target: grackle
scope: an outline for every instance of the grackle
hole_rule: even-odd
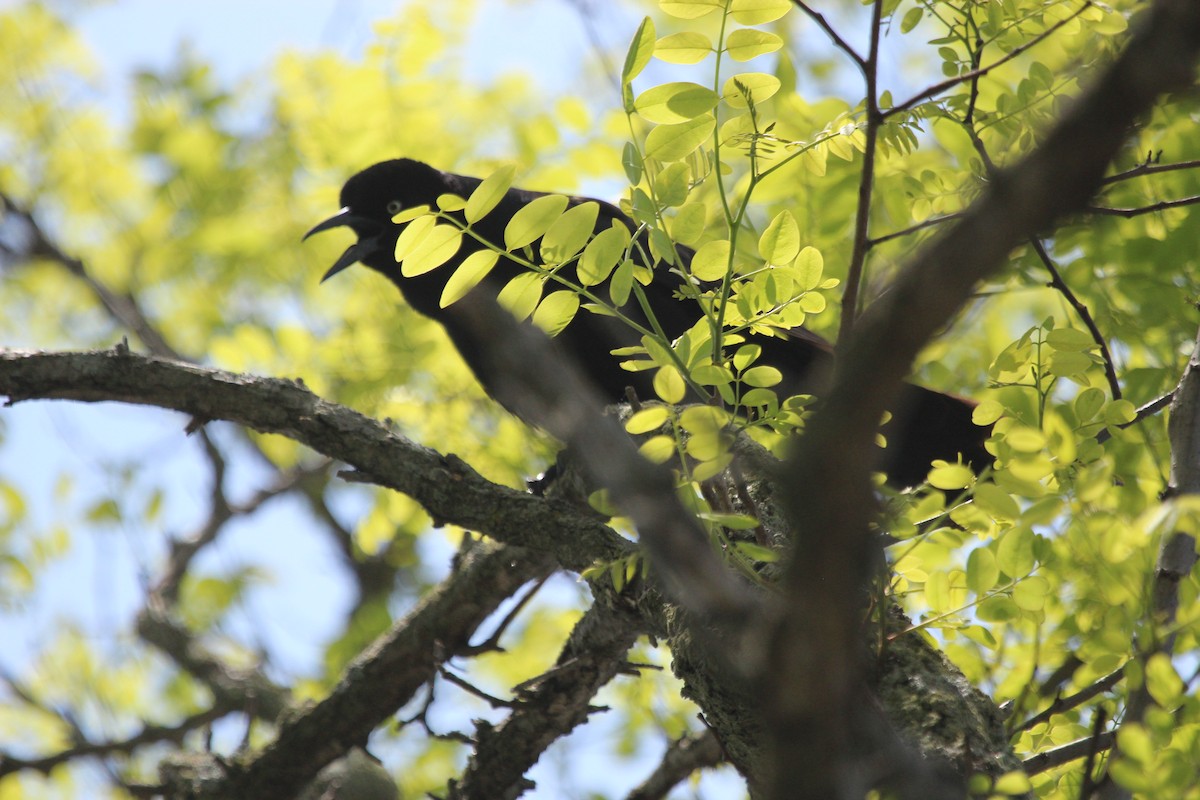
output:
[[[441,323],[462,356],[486,390],[493,384],[485,365],[476,355],[473,327],[463,322],[466,304],[439,305],[445,281],[466,257],[485,246],[465,235],[457,254],[441,267],[417,276],[404,277],[394,256],[396,240],[406,224],[391,221],[401,211],[425,205],[435,209],[437,198],[446,193],[468,198],[482,180],[445,172],[411,159],[382,161],[352,176],[340,191],[341,211],[309,230],[305,237],[336,227],[349,226],[358,237],[325,274],[323,281],[359,261],[389,278],[413,308]],[[973,401],[910,384],[905,391],[893,419],[883,429],[889,440],[880,465],[894,486],[913,486],[924,480],[932,460],[962,458],[978,470],[991,462],[983,444],[989,431],[972,423]],[[622,368],[611,350],[641,343],[639,334],[621,321],[606,315],[581,312],[554,338],[559,348],[614,402],[625,397],[629,388],[640,398],[653,397],[652,371],[631,372]],[[822,338],[800,327],[779,335],[743,334],[763,348],[760,362],[780,369],[784,381],[774,388],[780,397],[817,391],[832,365],[832,347]],[[683,278],[659,264],[650,283],[641,290],[663,332],[673,340],[695,324],[701,313],[678,292]],[[505,226],[520,209],[545,193],[509,189],[494,209],[471,227],[484,241],[503,244]],[[599,204],[596,233],[619,223],[636,235],[638,226],[615,205],[589,198],[569,197],[568,208],[590,201]],[[507,282],[527,268],[503,258],[473,291],[496,296]],[[640,324],[648,324],[640,305],[632,297],[620,311]],[[676,249],[683,261],[690,259],[693,251],[681,246]],[[633,248],[635,260],[645,260],[646,248]],[[530,250],[536,259],[539,250],[537,241]]]

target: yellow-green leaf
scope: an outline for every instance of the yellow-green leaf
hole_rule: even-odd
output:
[[[776,385],[782,381],[782,373],[777,368],[768,366],[757,366],[749,369],[742,373],[740,377],[742,381],[748,385],[756,387],[765,388]]]
[[[731,8],[733,18],[739,23],[745,25],[755,25],[773,21],[781,18],[788,12],[793,4],[788,0],[733,0]]]
[[[982,595],[993,589],[998,581],[1000,573],[994,554],[987,548],[980,547],[973,550],[968,557],[966,573],[967,587],[978,595]]]
[[[579,295],[569,290],[561,290],[552,293],[543,299],[534,312],[532,318],[532,323],[551,336],[556,336],[570,323],[578,311],[580,304]]]
[[[780,88],[781,82],[776,76],[765,73],[752,72],[754,73],[743,73],[730,77],[723,86],[722,97],[732,108],[748,108],[748,99],[753,101],[755,105],[760,105],[774,95]]]
[[[401,262],[401,274],[405,277],[412,277],[426,273],[444,264],[458,252],[462,239],[462,231],[455,226],[447,225],[435,225]]]
[[[622,84],[627,85],[642,71],[653,55],[656,38],[655,26],[651,18],[647,16],[642,21],[628,49],[622,72]]]
[[[464,213],[468,224],[473,224],[487,215],[497,205],[512,186],[515,175],[515,165],[506,165],[497,170],[482,181],[467,200]]]
[[[586,246],[576,269],[580,282],[585,286],[597,285],[606,279],[621,259],[630,241],[630,234],[624,226],[618,224],[597,234]]]
[[[711,134],[715,126],[715,120],[711,114],[705,114],[688,121],[676,124],[657,125],[646,137],[645,148],[645,156],[664,162],[677,161],[687,156],[697,149]]]
[[[683,32],[669,35],[658,40],[655,45],[654,56],[665,62],[676,64],[692,64],[697,63],[713,52],[713,46],[710,39],[706,35],[696,32]]]
[[[462,210],[466,204],[464,199],[454,194],[447,193],[439,196],[436,201],[438,208],[444,211],[450,212]]]
[[[437,218],[431,215],[426,215],[417,218],[406,225],[398,236],[394,251],[394,257],[397,261],[401,261],[423,243],[424,238],[431,232],[437,223]]]
[[[658,397],[667,403],[674,404],[682,401],[686,393],[686,384],[678,370],[672,365],[658,368],[653,379],[653,386]]]
[[[732,32],[726,39],[726,51],[733,60],[743,62],[764,54],[779,50],[783,44],[783,40],[777,35],[769,32],[753,29],[739,29]]]
[[[609,290],[610,298],[615,306],[624,306],[628,300],[633,286],[635,263],[629,259],[624,259],[615,271],[609,284]]]
[[[537,306],[543,290],[543,282],[540,276],[532,272],[524,272],[513,279],[500,291],[496,300],[519,320],[523,320],[529,317]]]
[[[707,204],[700,202],[688,202],[679,208],[674,217],[670,218],[668,222],[671,234],[675,241],[685,245],[694,245],[702,237],[706,225],[707,213]]]
[[[707,113],[717,105],[719,97],[713,90],[692,82],[672,82],[652,87],[639,95],[635,101],[635,108],[641,116],[651,122],[663,124],[674,124],[688,121]]]
[[[504,235],[506,249],[511,251],[529,245],[543,235],[562,215],[568,203],[568,198],[562,195],[547,195],[533,200],[515,213],[505,228]]]
[[[490,250],[481,250],[470,254],[452,274],[446,283],[439,302],[441,307],[447,307],[463,297],[485,277],[497,263],[499,256],[497,252]]]
[[[650,438],[639,447],[640,454],[649,461],[660,464],[671,460],[675,454],[675,439],[665,435],[660,435]]]
[[[687,199],[690,187],[691,170],[687,162],[675,162],[666,166],[656,177],[654,182],[656,199],[663,207],[673,207],[682,205]]]
[[[697,250],[691,262],[691,271],[693,276],[702,281],[715,281],[723,278],[729,266],[730,249],[731,245],[729,240],[715,240],[707,243]]]
[[[725,6],[725,0],[660,0],[659,5],[663,12],[671,16],[682,19],[694,19],[704,16]]]
[[[793,266],[799,285],[800,289],[808,291],[815,289],[820,285],[823,272],[823,257],[819,250],[811,246],[805,246],[799,253]]]
[[[790,212],[783,209],[771,222],[761,236],[758,243],[759,254],[769,263],[779,265],[786,265],[796,258],[800,250],[800,237],[798,225]]]
[[[586,245],[594,230],[599,210],[598,203],[589,201],[570,208],[549,227],[544,236],[540,248],[543,260],[549,264],[558,264],[570,259]]]
[[[660,429],[669,419],[670,411],[668,407],[659,405],[645,408],[633,414],[625,424],[626,431],[631,434],[641,434]]]
[[[928,475],[928,482],[936,488],[944,490],[957,490],[965,488],[970,485],[974,478],[974,474],[969,467],[962,464],[939,461],[935,461],[933,466]]]

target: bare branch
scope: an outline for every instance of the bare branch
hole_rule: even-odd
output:
[[[803,0],[793,0],[796,6],[802,10],[804,14],[814,21],[829,37],[836,47],[846,53],[857,66],[865,72],[867,61],[854,50],[837,32],[830,24],[823,15],[812,8]]]
[[[414,497],[437,519],[480,532],[497,539],[551,553],[568,569],[582,570],[596,561],[615,560],[631,553],[634,545],[594,519],[561,505],[486,481],[460,459],[441,455],[401,437],[382,424],[341,406],[324,401],[292,381],[253,377],[156,358],[139,356],[123,350],[56,354],[0,350],[0,393],[11,398],[10,402],[33,399],[66,399],[86,402],[119,401],[176,410],[203,419],[225,419],[258,430],[286,435],[330,457],[348,463],[371,481]]]
[[[720,743],[709,728],[701,732],[686,735],[670,743],[659,764],[651,775],[627,795],[626,800],[661,800],[678,784],[685,780],[697,770],[715,766],[723,762],[724,758]]]
[[[1154,213],[1173,208],[1184,207],[1200,203],[1200,195],[1172,200],[1166,200],[1145,206],[1130,208],[1116,208],[1096,206],[1087,206],[1086,212],[1092,214],[1130,218],[1150,213]]]

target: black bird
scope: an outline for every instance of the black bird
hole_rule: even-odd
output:
[[[482,180],[441,171],[416,160],[398,159],[378,163],[350,177],[340,192],[341,211],[312,228],[304,237],[336,227],[348,226],[359,236],[326,273],[323,281],[358,261],[390,278],[413,309],[440,322],[486,391],[491,381],[478,355],[472,327],[463,322],[466,304],[439,305],[445,282],[461,262],[484,245],[466,235],[455,257],[436,269],[417,276],[404,277],[394,256],[396,240],[407,223],[391,222],[398,212],[424,205],[436,208],[437,197],[447,193],[468,199]],[[973,401],[911,385],[884,431],[890,441],[881,466],[895,486],[913,486],[923,481],[934,458],[955,461],[959,456],[979,470],[992,460],[982,446],[989,432],[972,422]],[[555,339],[559,347],[614,402],[624,398],[629,387],[641,398],[653,398],[652,371],[631,372],[620,367],[612,349],[640,344],[638,333],[616,318],[581,311]],[[778,368],[785,377],[775,388],[780,397],[815,391],[832,364],[832,348],[823,338],[798,327],[783,337],[748,333],[746,337],[763,348],[759,362]],[[682,278],[660,265],[643,293],[665,335],[676,338],[694,325],[701,311],[679,294]],[[505,226],[519,210],[546,193],[510,189],[493,210],[473,225],[471,229],[488,242],[503,244]],[[599,204],[595,233],[619,223],[635,234],[637,225],[615,205],[589,198],[569,197],[568,208],[590,201]],[[503,285],[527,268],[502,257],[490,274],[471,291],[496,297]],[[648,324],[639,304],[631,298],[620,311],[640,324]],[[693,251],[678,246],[679,257],[686,262]],[[535,242],[531,253],[540,252]]]

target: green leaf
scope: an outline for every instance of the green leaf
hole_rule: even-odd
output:
[[[682,19],[695,19],[725,7],[725,0],[660,0],[659,5],[663,12],[671,16]]]
[[[994,554],[988,549],[984,547],[980,547],[971,551],[967,561],[966,577],[968,589],[979,595],[983,595],[994,588],[999,579],[1000,573]]]
[[[738,552],[755,561],[765,563],[773,563],[777,562],[779,558],[779,554],[775,551],[753,542],[745,541],[737,541],[732,545]],[[757,521],[752,517],[747,518],[753,522],[756,527]]]
[[[1004,416],[1005,410],[1004,406],[998,402],[994,400],[987,399],[980,402],[972,412],[972,421],[977,425],[984,426],[992,424]]]
[[[497,301],[520,321],[529,317],[537,306],[542,294],[544,283],[540,276],[532,272],[526,272],[518,275],[509,282],[498,294]]]
[[[672,236],[676,242],[690,246],[698,242],[704,233],[706,224],[708,207],[704,202],[688,202],[679,208],[674,217],[668,219],[668,225]]]
[[[426,273],[444,264],[458,252],[462,239],[462,231],[453,225],[435,225],[401,262],[401,274],[405,277],[412,277]]]
[[[499,254],[492,250],[482,250],[471,253],[452,274],[445,284],[439,303],[441,307],[445,308],[463,297],[482,280],[487,276],[499,259]]]
[[[1171,662],[1171,658],[1164,653],[1155,653],[1146,664],[1145,678],[1147,690],[1157,703],[1165,709],[1172,710],[1179,704],[1185,687]]]
[[[487,177],[481,183],[471,194],[466,203],[465,210],[465,217],[468,224],[473,224],[484,217],[493,210],[512,186],[516,170],[514,165],[506,165],[497,170]]]
[[[811,246],[805,246],[798,254],[793,269],[797,277],[800,289],[810,291],[818,287],[821,282],[823,271],[823,256],[817,249]]]
[[[1103,406],[1105,399],[1105,394],[1100,388],[1090,387],[1081,392],[1075,399],[1073,403],[1075,414],[1081,424],[1093,419]]]
[[[550,336],[556,336],[570,323],[578,311],[580,306],[579,295],[569,290],[562,290],[553,292],[543,299],[531,316],[533,324],[540,328]]]
[[[1020,796],[1027,795],[1033,788],[1030,779],[1023,771],[1013,771],[1001,775],[994,784],[992,791],[999,794],[1014,796]]]
[[[512,251],[530,244],[545,234],[548,229],[556,222],[563,213],[568,203],[568,197],[561,195],[547,195],[533,200],[515,213],[505,228],[504,235],[506,249]]]
[[[742,73],[731,77],[725,82],[722,92],[722,97],[732,108],[747,108],[751,99],[756,106],[762,104],[776,93],[781,86],[780,80],[775,76],[765,73],[752,72],[754,73]]]
[[[759,254],[770,264],[785,265],[793,261],[800,251],[800,237],[799,228],[792,214],[786,210],[782,210],[771,222],[761,236],[758,243]]]
[[[625,424],[625,429],[628,433],[636,435],[660,429],[669,420],[670,410],[667,406],[653,406],[641,410],[632,415]]]
[[[733,366],[739,371],[744,370],[761,356],[762,348],[759,344],[751,343],[741,346],[736,352],[732,360]]]
[[[550,226],[543,237],[540,249],[543,260],[548,264],[558,264],[566,261],[578,253],[588,242],[594,231],[599,210],[598,203],[590,201],[570,208]]]
[[[782,375],[781,371],[774,367],[768,366],[756,366],[747,370],[741,374],[740,379],[746,384],[750,386],[764,388],[774,386],[782,381]]]
[[[701,518],[730,530],[752,530],[758,527],[759,521],[753,516],[744,514],[713,512],[704,512],[697,515]],[[776,556],[775,552],[766,548],[762,548],[772,557]]]
[[[1042,610],[1045,604],[1050,588],[1050,584],[1045,578],[1035,575],[1019,582],[1013,589],[1013,599],[1017,606],[1023,610],[1034,612]]]
[[[674,439],[665,435],[659,435],[650,438],[639,447],[639,453],[648,460],[657,464],[661,464],[671,460],[676,455],[676,444]]]
[[[792,6],[791,0],[733,0],[731,8],[733,18],[739,23],[745,25],[756,25],[774,21],[784,16]]]
[[[686,162],[675,162],[670,164],[655,177],[655,194],[659,203],[665,207],[681,206],[687,199],[690,187],[690,180],[691,170]]]
[[[1020,514],[1020,507],[1010,494],[994,484],[990,483],[979,483],[974,490],[974,501],[980,508],[996,518],[1008,520],[1016,519]]]
[[[647,16],[643,20],[634,36],[627,53],[622,72],[622,84],[627,85],[642,71],[649,62],[654,52],[656,34],[653,20]]]
[[[959,490],[968,487],[974,479],[974,474],[970,468],[962,464],[939,461],[935,461],[933,466],[928,475],[928,482],[936,488],[944,490]]]
[[[580,281],[583,286],[591,286],[603,282],[621,260],[630,241],[630,235],[627,229],[618,223],[596,235],[586,246],[576,269]]]
[[[655,45],[654,56],[665,62],[676,64],[692,64],[697,63],[713,52],[713,46],[711,41],[706,35],[696,32],[682,32],[669,35],[658,40]]]
[[[626,142],[622,154],[622,165],[630,185],[636,186],[640,182],[643,173],[644,167],[641,157],[635,146],[632,142]]]
[[[676,124],[658,125],[647,135],[645,145],[646,156],[662,162],[676,161],[684,158],[697,149],[711,134],[715,126],[715,119],[708,113],[688,121]]]
[[[423,243],[425,238],[437,224],[437,218],[431,215],[425,215],[414,220],[406,225],[399,235],[394,250],[394,257],[396,261],[401,261]]]
[[[653,386],[658,397],[666,403],[675,404],[683,400],[686,393],[686,384],[678,370],[672,366],[664,366],[657,370],[653,379]]]
[[[458,211],[464,209],[466,204],[464,199],[457,195],[449,193],[446,193],[438,196],[436,203],[439,209],[449,212]]]
[[[915,6],[907,11],[904,15],[901,21],[900,28],[901,33],[908,33],[920,22],[924,14],[924,8],[921,6]]]
[[[690,268],[692,275],[702,281],[715,281],[723,278],[729,266],[729,261],[731,244],[728,239],[709,241],[694,253]]]
[[[726,51],[733,60],[741,62],[747,61],[761,55],[779,50],[783,45],[783,40],[778,35],[768,32],[752,29],[739,29],[732,32],[726,39]]]
[[[633,287],[634,263],[631,259],[624,259],[613,274],[609,287],[609,294],[613,304],[618,307],[624,306],[628,300]]]
[[[652,87],[639,95],[635,101],[635,108],[642,117],[652,122],[662,124],[674,124],[688,121],[705,114],[713,109],[719,101],[719,97],[713,90],[695,83],[687,82],[672,82]]]

